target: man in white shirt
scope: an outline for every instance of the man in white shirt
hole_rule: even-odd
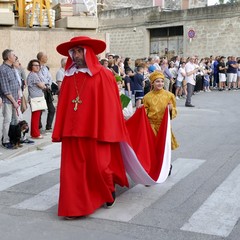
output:
[[[56,76],[56,80],[58,87],[58,93],[59,93],[62,83],[65,73],[65,69],[67,58],[62,58],[61,61],[61,68],[57,71]]]
[[[193,107],[195,106],[191,104],[191,99],[194,89],[196,83],[195,79],[195,75],[198,71],[198,69],[194,63],[195,57],[191,57],[185,67],[186,75],[185,80],[186,78],[187,84],[187,96],[185,106],[188,107]]]

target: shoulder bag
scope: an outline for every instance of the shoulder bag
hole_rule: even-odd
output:
[[[30,98],[30,103],[32,112],[40,110],[46,110],[47,108],[47,104],[44,96],[40,97]]]

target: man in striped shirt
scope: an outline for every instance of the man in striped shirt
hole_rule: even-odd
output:
[[[5,49],[2,53],[3,63],[0,67],[0,94],[2,98],[3,102],[3,118],[2,141],[2,146],[8,149],[13,149],[14,147],[10,142],[9,136],[8,135],[10,124],[16,125],[18,123],[17,112],[19,105],[17,102],[19,98],[19,95],[20,85],[18,81],[16,76],[16,72],[13,66],[13,64],[16,60],[17,58],[13,50],[9,49]]]

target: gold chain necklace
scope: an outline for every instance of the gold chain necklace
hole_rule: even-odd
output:
[[[76,104],[74,106],[74,111],[77,111],[78,107],[78,104],[82,104],[82,99],[81,101],[80,96],[82,92],[84,85],[85,85],[86,77],[84,78],[83,83],[81,86],[80,91],[78,91],[78,89],[76,81],[75,74],[74,75],[74,81],[75,89],[77,94],[76,98],[72,100],[72,103]]]

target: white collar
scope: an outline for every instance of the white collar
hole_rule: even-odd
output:
[[[82,72],[84,73],[88,73],[91,77],[92,75],[92,74],[90,70],[88,69],[90,68],[76,68],[75,64],[73,67],[72,65],[72,67],[65,71],[65,75],[67,76],[71,76],[75,74],[74,73]]]

